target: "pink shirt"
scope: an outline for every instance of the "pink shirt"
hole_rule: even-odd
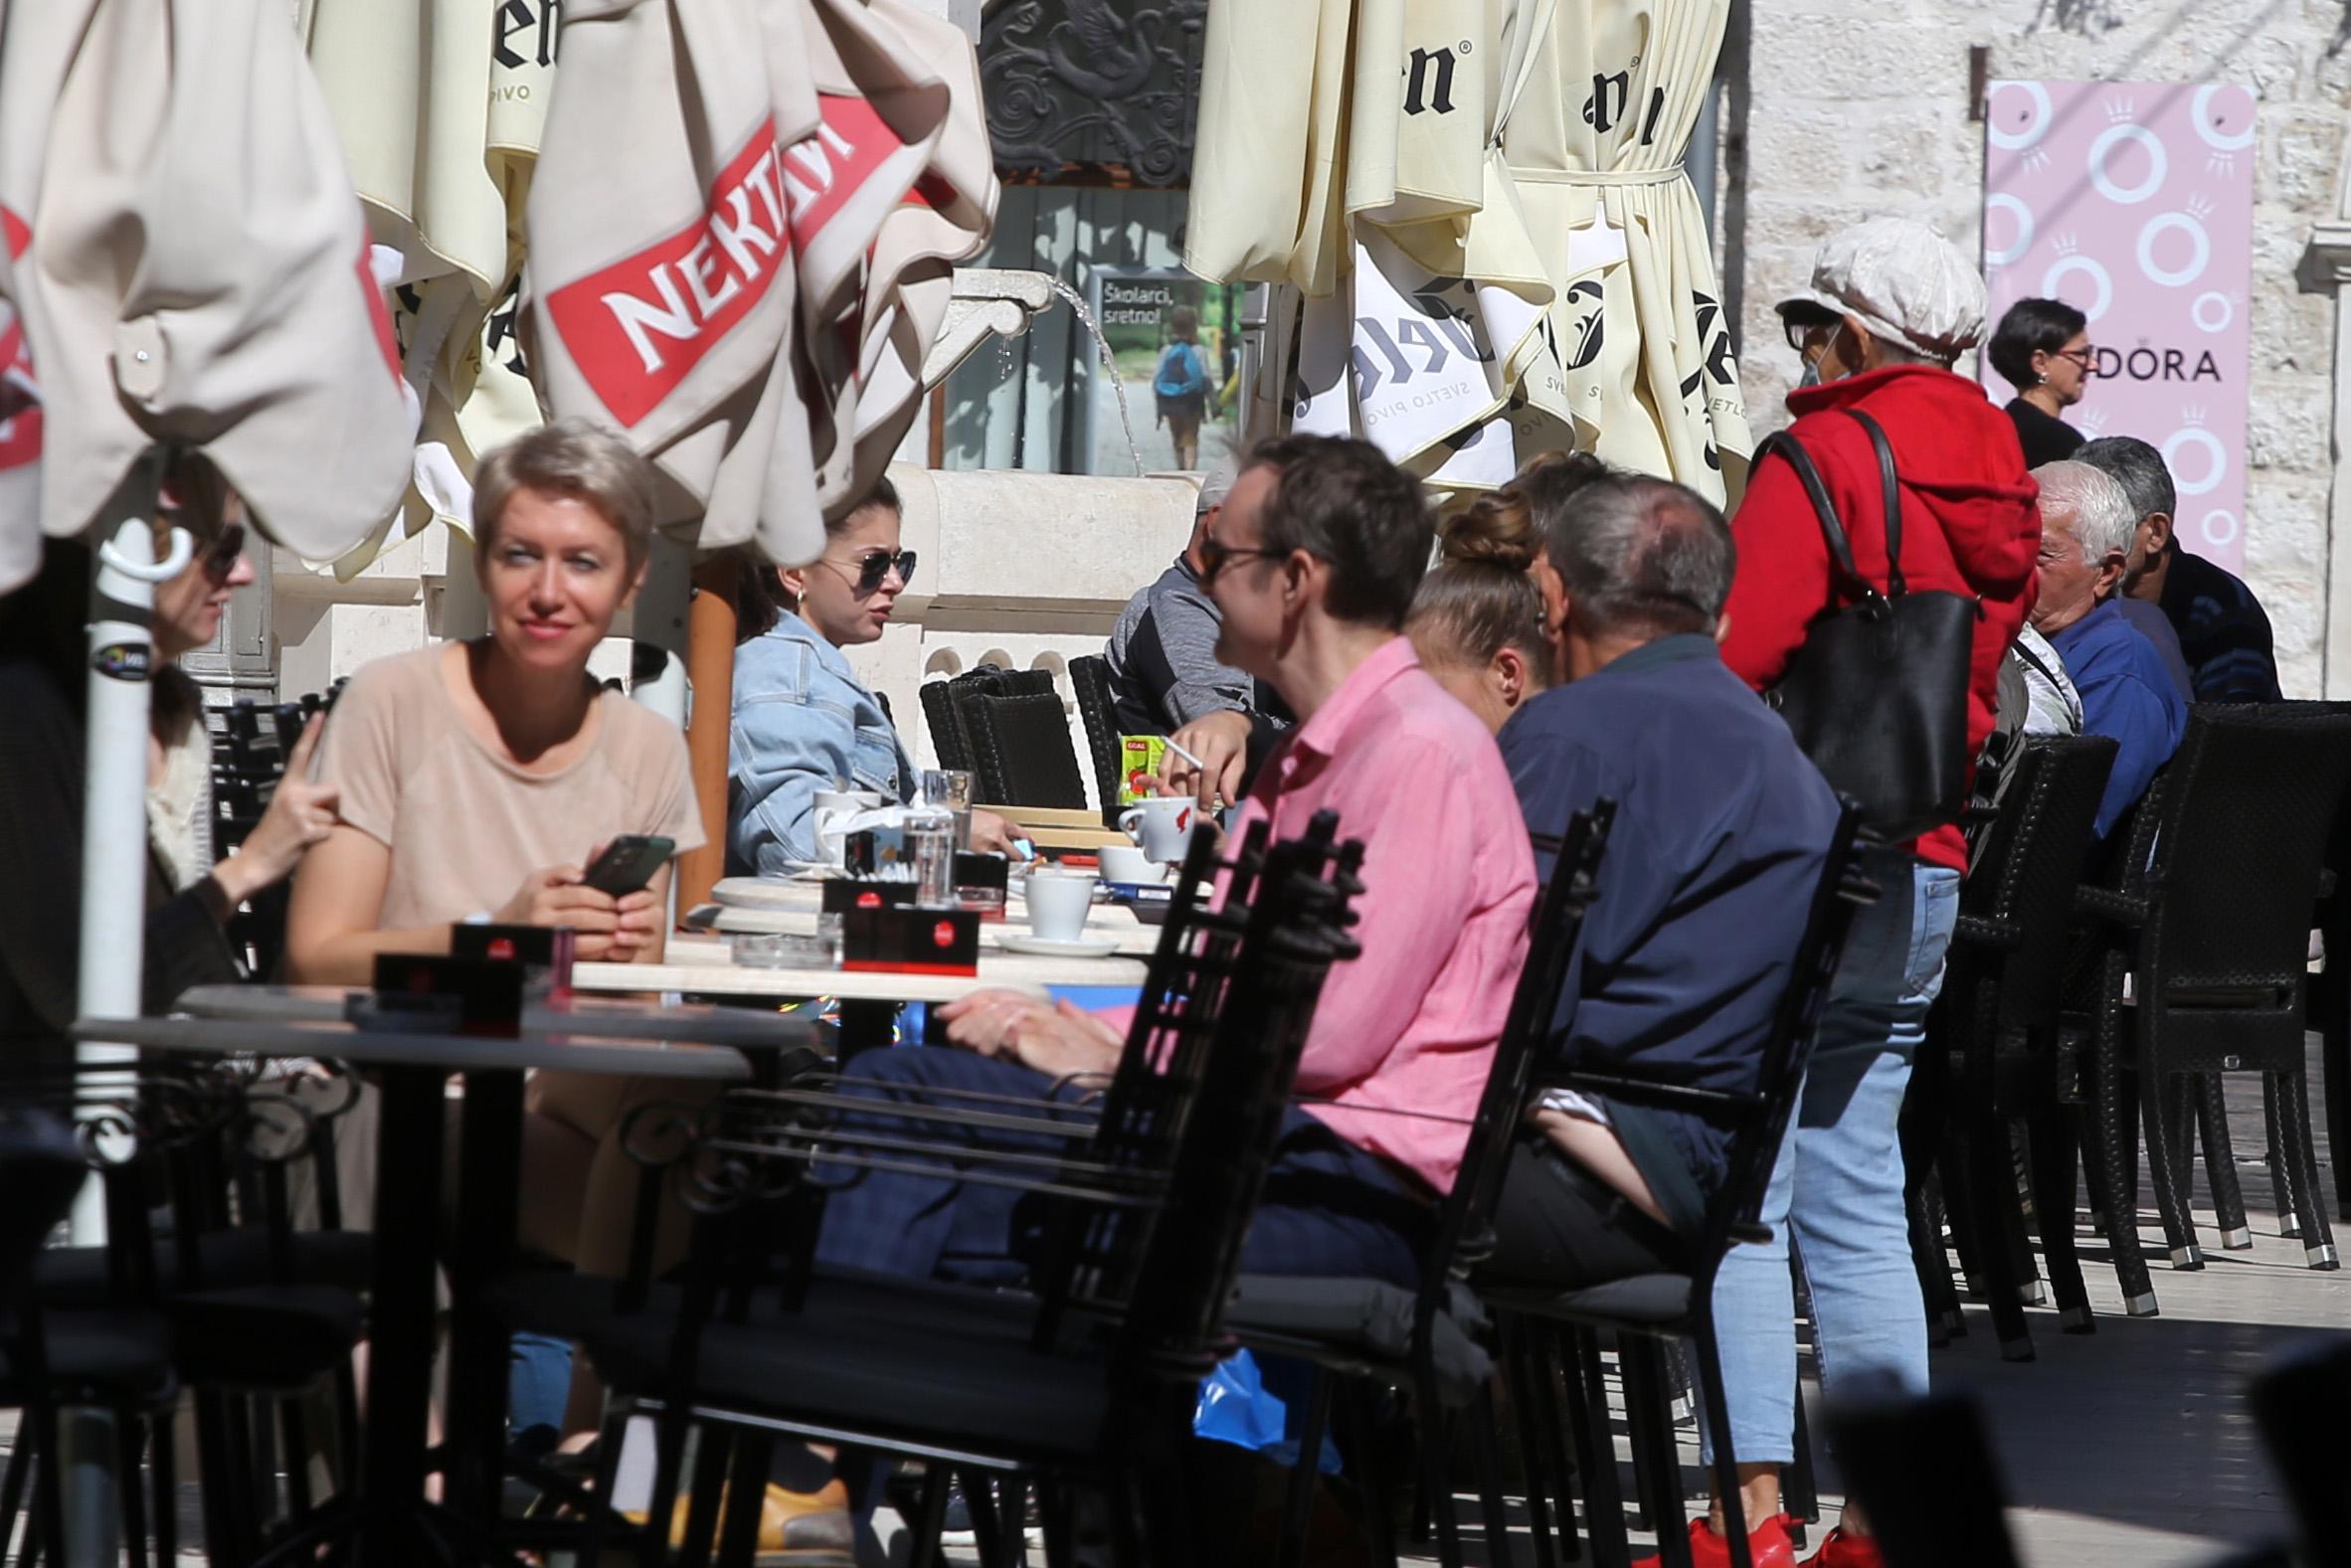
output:
[[[1306,1109],[1349,1140],[1411,1169],[1440,1193],[1453,1183],[1523,963],[1536,877],[1521,808],[1496,745],[1478,720],[1422,670],[1409,641],[1399,635],[1374,654],[1267,762],[1231,828],[1269,816],[1275,837],[1299,836],[1321,808],[1339,813],[1339,839],[1363,841],[1357,958],[1332,968],[1296,1076],[1298,1093],[1336,1102]],[[1388,1114],[1397,1110],[1457,1120],[1437,1121]]]

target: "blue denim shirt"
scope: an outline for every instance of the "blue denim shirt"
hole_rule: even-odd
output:
[[[729,748],[728,863],[730,874],[777,873],[818,857],[814,814],[815,793],[835,788],[840,781],[905,801],[917,784],[911,762],[877,699],[856,678],[843,654],[805,620],[786,610],[774,629],[740,646],[735,661]]]

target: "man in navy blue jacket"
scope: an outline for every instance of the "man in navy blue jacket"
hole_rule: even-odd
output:
[[[2058,651],[2081,700],[2083,733],[2110,736],[2119,746],[2095,821],[2095,832],[2102,840],[2144,793],[2157,771],[2170,760],[2184,735],[2188,705],[2153,643],[2124,617],[2116,602],[2137,518],[2125,489],[2108,473],[2080,459],[2046,464],[2032,472],[2041,489],[2043,531],[2039,564],[2039,592],[2030,619]]]
[[[1824,866],[1839,807],[1831,790],[1780,720],[1719,659],[1715,634],[1736,553],[1721,514],[1690,489],[1646,476],[1610,474],[1549,505],[1540,464],[1517,481],[1544,544],[1536,570],[1562,684],[1530,701],[1505,724],[1499,739],[1531,829],[1551,834],[1603,795],[1617,801],[1616,821],[1555,1027],[1554,1051],[1587,1068],[1637,1062],[1646,1074],[1665,1063],[1680,1082],[1709,1089],[1749,1089]],[[1544,1135],[1522,1144],[1505,1187],[1490,1274],[1530,1283],[1583,1284],[1688,1264],[1683,1249],[1726,1174],[1727,1133],[1700,1115],[1554,1093],[1537,1116]]]

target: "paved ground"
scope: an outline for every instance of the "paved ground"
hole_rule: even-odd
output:
[[[1969,1334],[1934,1355],[1932,1371],[1940,1386],[1966,1386],[1981,1400],[2011,1503],[2010,1525],[2026,1568],[2186,1568],[2284,1529],[2283,1503],[2242,1399],[2245,1380],[2270,1356],[2308,1330],[2351,1331],[2351,1272],[2315,1273],[2304,1267],[2301,1243],[2279,1235],[2270,1193],[2259,1081],[2230,1081],[2231,1129],[2256,1243],[2251,1252],[2221,1252],[2209,1207],[2198,1209],[2207,1266],[2200,1272],[2169,1272],[2153,1210],[2140,1216],[2162,1312],[2151,1319],[2124,1316],[2104,1243],[2082,1237],[2083,1266],[2098,1319],[2094,1336],[2062,1336],[2052,1309],[2029,1312],[2039,1358],[2028,1365],[2002,1362],[1983,1308],[1969,1307]],[[1685,1489],[1704,1493],[1694,1432],[1684,1432]],[[1824,1462],[1822,1486],[1829,1519],[1839,1498],[1833,1462]],[[2330,1216],[2337,1212],[2322,1129],[2321,1157]],[[1516,1543],[1519,1562],[1532,1562],[1531,1545],[1522,1534]],[[2309,1071],[2314,1100],[2321,1078],[2314,1052]]]

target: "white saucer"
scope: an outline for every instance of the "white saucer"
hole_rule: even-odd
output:
[[[812,907],[808,883],[812,879],[812,868],[800,868],[782,877],[738,876],[723,878],[713,886],[711,897],[720,905],[740,909],[784,909],[805,910]]]
[[[1076,958],[1099,958],[1112,956],[1119,950],[1119,944],[1115,940],[1087,938],[1070,941],[1058,941],[1035,936],[1005,933],[997,938],[998,946],[1005,952],[1043,957]]]

